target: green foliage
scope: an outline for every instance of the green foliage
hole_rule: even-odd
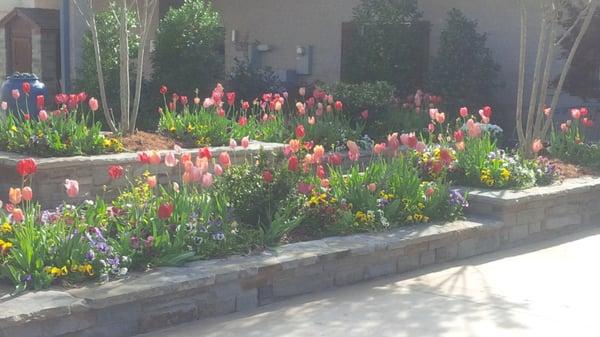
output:
[[[563,130],[553,130],[551,136],[551,145],[548,150],[551,156],[570,163],[582,165],[594,169],[600,169],[600,144],[587,142],[585,132],[582,123],[579,119],[574,119],[568,123],[564,123],[561,128]]]
[[[119,26],[117,20],[114,4],[111,4],[111,9],[96,13],[96,20],[100,49],[101,61],[108,104],[117,118],[120,114],[120,81],[119,77],[120,71],[119,48]],[[88,31],[84,34],[82,48],[82,58],[75,82],[75,88],[79,91],[86,92],[89,96],[100,98],[100,94],[95,55],[91,33]],[[139,25],[137,18],[134,11],[128,11],[127,16],[130,29],[129,36],[129,55],[132,62],[137,59],[140,36],[134,33]],[[135,78],[135,66],[130,66],[132,85]]]
[[[440,43],[437,55],[434,59],[430,76],[431,89],[444,97],[449,111],[456,111],[463,106],[481,106],[491,104],[497,90],[500,85],[498,78],[500,67],[494,60],[492,52],[486,45],[487,35],[477,32],[477,22],[467,19],[460,10],[454,9],[448,12],[447,24],[440,37]]]
[[[76,108],[70,111],[64,111],[57,115],[50,115],[46,121],[31,119],[25,120],[21,114],[17,115],[10,114],[4,119],[0,119],[0,144],[0,150],[11,152],[41,156],[45,157],[58,156],[92,155],[123,151],[123,145],[116,139],[108,138],[101,134],[101,123],[92,121],[93,113],[83,113]]]
[[[321,145],[328,149],[344,148],[347,140],[360,140],[364,122],[356,123],[352,123],[348,117],[341,112],[331,111],[333,112],[326,112],[321,116],[313,116],[315,121],[312,125],[306,116],[294,116],[289,119],[289,124],[294,130],[299,125],[303,125],[306,134],[305,139]]]
[[[420,21],[422,14],[418,11],[417,0],[362,0],[361,4],[354,10],[354,28],[349,48],[345,53],[344,66],[342,70],[342,79],[347,82],[358,83],[366,81],[386,81],[395,86],[401,94],[407,93],[423,84],[425,74],[428,45],[427,39],[429,26]]]
[[[156,37],[156,45],[152,57],[154,68],[154,81],[157,87],[161,85],[167,85],[175,91],[182,94],[191,95],[197,87],[202,92],[209,92],[215,82],[224,78],[224,58],[223,51],[224,36],[220,16],[213,8],[209,2],[202,0],[185,0],[182,6],[176,8],[172,7],[160,22]]]
[[[257,68],[252,66],[246,61],[235,58],[235,65],[229,75],[227,82],[227,87],[236,92],[241,99],[251,100],[260,96],[264,93],[275,92],[281,92],[283,88],[283,85],[276,74],[269,68]]]

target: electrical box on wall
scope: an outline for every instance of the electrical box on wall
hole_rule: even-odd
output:
[[[299,75],[310,75],[312,71],[313,46],[300,46],[300,45],[296,47],[296,73]]]

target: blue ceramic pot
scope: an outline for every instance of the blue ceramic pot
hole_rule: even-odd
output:
[[[14,114],[17,110],[17,103],[12,95],[12,90],[17,89],[20,93],[20,97],[18,101],[18,109],[23,112],[27,112],[27,106],[29,110],[31,117],[37,117],[39,110],[36,105],[36,99],[38,95],[42,95],[47,98],[48,91],[44,83],[40,82],[38,78],[35,74],[21,73],[15,73],[7,77],[0,90],[2,98],[2,101],[6,101],[9,105],[9,109]],[[31,89],[28,97],[22,89],[25,82],[29,83]]]

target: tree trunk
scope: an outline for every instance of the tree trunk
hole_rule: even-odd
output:
[[[120,44],[119,48],[120,56],[120,95],[121,117],[121,123],[120,128],[123,133],[127,133],[129,131],[130,97],[129,63],[129,55],[127,11],[127,0],[121,0],[120,17]]]

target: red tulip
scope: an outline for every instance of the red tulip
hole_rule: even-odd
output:
[[[250,105],[248,101],[244,101],[242,104],[242,108],[243,110],[247,110],[250,106]]]
[[[148,153],[146,152],[139,152],[138,155],[138,161],[143,164],[149,164],[150,162],[150,158]]]
[[[343,103],[340,101],[336,101],[335,104],[335,108],[337,111],[341,111],[343,108]]]
[[[159,90],[162,95],[164,95],[168,92],[168,88],[164,85],[162,85]]]
[[[331,165],[336,166],[340,166],[342,163],[342,156],[338,153],[333,153],[328,156],[328,161]]]
[[[85,102],[87,98],[87,94],[85,92],[81,92],[77,95],[78,99],[78,102]]]
[[[316,176],[321,179],[324,179],[326,177],[326,173],[324,167],[322,165],[318,165],[316,168]]]
[[[462,130],[458,130],[454,132],[454,138],[456,142],[462,142],[464,139],[464,132]]]
[[[124,172],[124,168],[122,166],[118,165],[113,165],[108,168],[108,175],[112,178],[110,179],[116,180],[122,177]]]
[[[464,118],[468,115],[468,108],[466,107],[461,107],[460,110],[460,116]]]
[[[295,156],[291,156],[288,160],[288,170],[291,171],[297,171],[298,167],[298,162],[299,164],[298,158]]]
[[[271,171],[267,170],[265,170],[264,172],[263,170],[262,177],[263,181],[267,184],[271,183],[273,180],[273,175]]]
[[[184,106],[188,105],[188,97],[186,96],[180,96],[179,99],[180,103]]]
[[[170,218],[174,210],[174,206],[172,204],[168,203],[164,203],[160,205],[158,209],[158,214],[159,218],[165,220]]]
[[[208,147],[204,147],[199,150],[199,157],[202,158],[207,158],[209,161],[212,157],[212,154],[209,148]]]
[[[231,160],[229,155],[228,152],[221,152],[219,155],[219,162],[224,169],[228,168],[231,164]]]
[[[45,107],[45,99],[44,95],[39,95],[37,96],[36,97],[36,102],[37,108],[41,110],[42,109]]]
[[[369,111],[367,110],[363,110],[365,111],[361,112],[361,115],[362,119],[367,120],[369,116]]]
[[[236,97],[236,93],[234,92],[229,92],[226,94],[227,100],[228,105],[233,106],[235,102]]]
[[[23,116],[24,120],[28,121],[32,119],[31,118],[30,114],[24,114]]]
[[[491,118],[492,112],[492,108],[489,106],[485,106],[483,109],[483,115],[487,118]]]
[[[303,138],[305,135],[305,130],[303,125],[301,124],[297,125],[295,132],[297,138]]]
[[[22,87],[22,89],[25,94],[29,94],[31,90],[31,88],[30,83],[26,82],[23,82]]]
[[[580,111],[581,116],[587,116],[589,114],[589,110],[585,107],[583,107],[579,109]]]
[[[241,116],[238,121],[238,124],[241,126],[246,126],[247,124],[247,117],[243,116]]]
[[[32,187],[26,186],[22,189],[22,199],[25,201],[31,201],[33,198],[33,192],[31,188]]]
[[[37,169],[37,165],[34,159],[30,158],[26,158],[28,159],[23,159],[18,162],[17,161],[16,169],[17,173],[23,177],[30,175],[35,173]]]

